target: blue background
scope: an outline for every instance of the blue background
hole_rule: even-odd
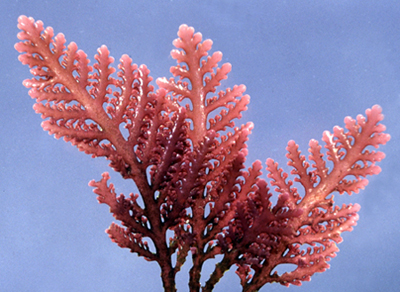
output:
[[[40,128],[41,117],[32,110],[33,101],[21,83],[23,79],[30,78],[28,67],[20,64],[13,46],[17,41],[17,17],[22,14],[42,20],[46,26],[52,26],[56,32],[64,32],[68,42],[75,41],[92,61],[97,48],[105,43],[117,61],[123,53],[129,54],[137,64],[147,64],[153,77],[170,76],[169,67],[176,63],[168,56],[180,24],[186,23],[214,41],[213,50],[223,51],[223,61],[233,64],[233,69],[224,85],[246,84],[251,103],[241,122],[254,121],[255,127],[248,143],[249,148],[248,165],[256,159],[264,161],[270,156],[286,169],[285,147],[290,139],[294,139],[306,153],[309,139],[320,139],[324,130],[331,130],[334,125],[343,126],[344,116],[362,114],[375,103],[383,107],[387,128],[393,139],[382,149],[388,157],[380,164],[383,170],[380,175],[372,177],[366,190],[352,196],[341,196],[338,201],[359,203],[362,207],[358,224],[353,232],[343,234],[344,240],[330,270],[312,277],[312,281],[288,288],[275,283],[264,286],[262,291],[398,291],[400,284],[399,242],[400,238],[399,122],[400,111],[400,1],[369,0],[351,1],[101,1],[80,1],[1,1],[0,6],[0,150],[0,291],[162,291],[157,263],[150,263],[111,242],[104,231],[113,220],[107,206],[98,204],[87,182],[100,179],[102,172],[109,171],[119,193],[136,191],[131,182],[124,181],[108,167],[105,159],[93,159],[66,143],[51,137]],[[241,291],[238,278],[232,268],[217,286],[215,291]],[[188,264],[178,276],[178,291],[187,291]]]

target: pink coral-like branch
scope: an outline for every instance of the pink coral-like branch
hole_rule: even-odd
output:
[[[192,110],[189,105],[186,106],[188,118],[192,120],[193,124],[193,129],[189,130],[189,135],[194,144],[198,143],[199,138],[206,135],[207,130],[213,130],[216,132],[223,131],[228,127],[233,127],[232,119],[241,117],[241,112],[247,109],[246,105],[249,103],[249,95],[243,95],[246,88],[244,85],[236,86],[232,89],[228,89],[210,97],[207,95],[214,93],[222,80],[227,78],[227,74],[231,71],[231,66],[228,62],[217,69],[217,64],[222,60],[222,52],[216,52],[209,56],[208,53],[212,46],[212,40],[206,40],[202,42],[202,35],[199,33],[194,33],[194,28],[183,25],[179,27],[178,38],[173,43],[178,50],[172,50],[171,57],[177,60],[177,66],[171,67],[171,72],[175,77],[179,77],[179,82],[172,78],[168,80],[164,78],[157,79],[157,83],[160,88],[164,88],[180,101],[188,98],[192,104]],[[227,108],[221,110],[219,114],[209,120],[209,126],[207,126],[208,116],[215,110],[221,108]]]
[[[290,209],[299,209],[303,212],[291,220],[290,225],[295,232],[294,236],[286,238],[284,245],[275,249],[264,263],[263,267],[256,272],[250,281],[247,276],[248,270],[243,268],[238,270],[242,280],[246,279],[246,291],[253,291],[261,287],[263,283],[275,281],[287,286],[291,284],[300,285],[302,281],[307,281],[316,272],[321,272],[330,267],[327,263],[335,254],[338,250],[335,243],[342,242],[341,233],[345,231],[351,231],[358,218],[359,205],[344,205],[340,208],[334,205],[332,193],[357,192],[367,184],[367,180],[360,177],[380,173],[380,168],[374,164],[384,158],[383,152],[368,151],[367,147],[372,146],[376,148],[390,140],[390,136],[383,132],[386,128],[379,123],[383,118],[380,106],[375,106],[366,111],[367,120],[360,114],[357,118],[357,123],[348,116],[345,121],[347,132],[339,127],[334,127],[334,135],[324,131],[323,139],[326,144],[328,158],[334,162],[333,168],[329,171],[323,159],[321,148],[315,140],[310,140],[309,159],[314,162],[311,169],[309,164],[299,150],[294,141],[290,141],[287,148],[288,165],[292,167],[291,174],[295,176],[294,180],[300,184],[304,190],[304,196],[300,197],[291,180],[287,180],[288,176],[270,158],[267,162],[269,172],[268,176],[272,179],[271,184],[276,186],[276,191],[288,196],[286,203]],[[297,266],[296,270],[280,275],[270,273],[279,264],[293,264]],[[349,181],[344,178],[353,175],[356,179]],[[306,252],[299,247],[308,246]],[[358,164],[361,160],[363,165]]]

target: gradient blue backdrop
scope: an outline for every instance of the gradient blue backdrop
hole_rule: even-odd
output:
[[[158,265],[148,262],[111,242],[104,231],[113,220],[106,205],[99,205],[88,183],[92,179],[99,179],[103,171],[109,171],[118,191],[127,194],[136,188],[129,182],[125,182],[108,167],[105,159],[92,159],[65,142],[56,140],[40,129],[41,118],[32,111],[33,102],[21,83],[23,79],[30,77],[27,66],[22,66],[17,60],[18,53],[13,48],[18,30],[16,26],[18,16],[24,14],[41,20],[57,32],[63,32],[68,41],[75,41],[92,61],[97,48],[105,43],[117,61],[123,53],[128,53],[137,64],[147,64],[153,77],[170,76],[169,67],[175,64],[169,55],[179,24],[186,23],[214,41],[213,50],[223,51],[223,61],[232,63],[233,69],[225,85],[246,84],[251,103],[241,122],[254,121],[255,127],[248,143],[249,148],[248,165],[257,158],[265,162],[269,156],[286,166],[285,149],[288,140],[294,139],[305,153],[310,138],[320,139],[324,130],[331,130],[334,125],[342,125],[345,115],[355,116],[376,103],[383,107],[387,128],[393,139],[382,149],[388,156],[381,164],[382,173],[372,178],[366,190],[352,196],[340,198],[340,202],[356,202],[362,205],[359,223],[353,232],[343,234],[344,240],[330,270],[313,276],[312,281],[288,288],[275,284],[265,286],[261,291],[398,291],[400,284],[399,246],[400,232],[399,130],[400,88],[400,1],[369,0],[349,1],[131,1],[9,1],[0,2],[0,114],[0,291],[162,291]],[[232,269],[217,286],[216,291],[241,291],[238,278]],[[178,291],[187,291],[187,267],[178,276]]]

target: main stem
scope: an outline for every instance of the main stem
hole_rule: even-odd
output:
[[[165,259],[160,259],[158,262],[161,268],[161,276],[164,289],[165,292],[175,292],[177,291],[176,287],[175,278],[175,270],[172,266],[171,261],[171,257],[167,258],[169,259],[163,258]]]
[[[193,255],[192,260],[193,258],[193,265],[189,273],[190,276],[189,285],[190,292],[199,292],[200,290],[200,283],[201,271],[203,263],[199,256],[200,255],[195,254],[197,255]]]

